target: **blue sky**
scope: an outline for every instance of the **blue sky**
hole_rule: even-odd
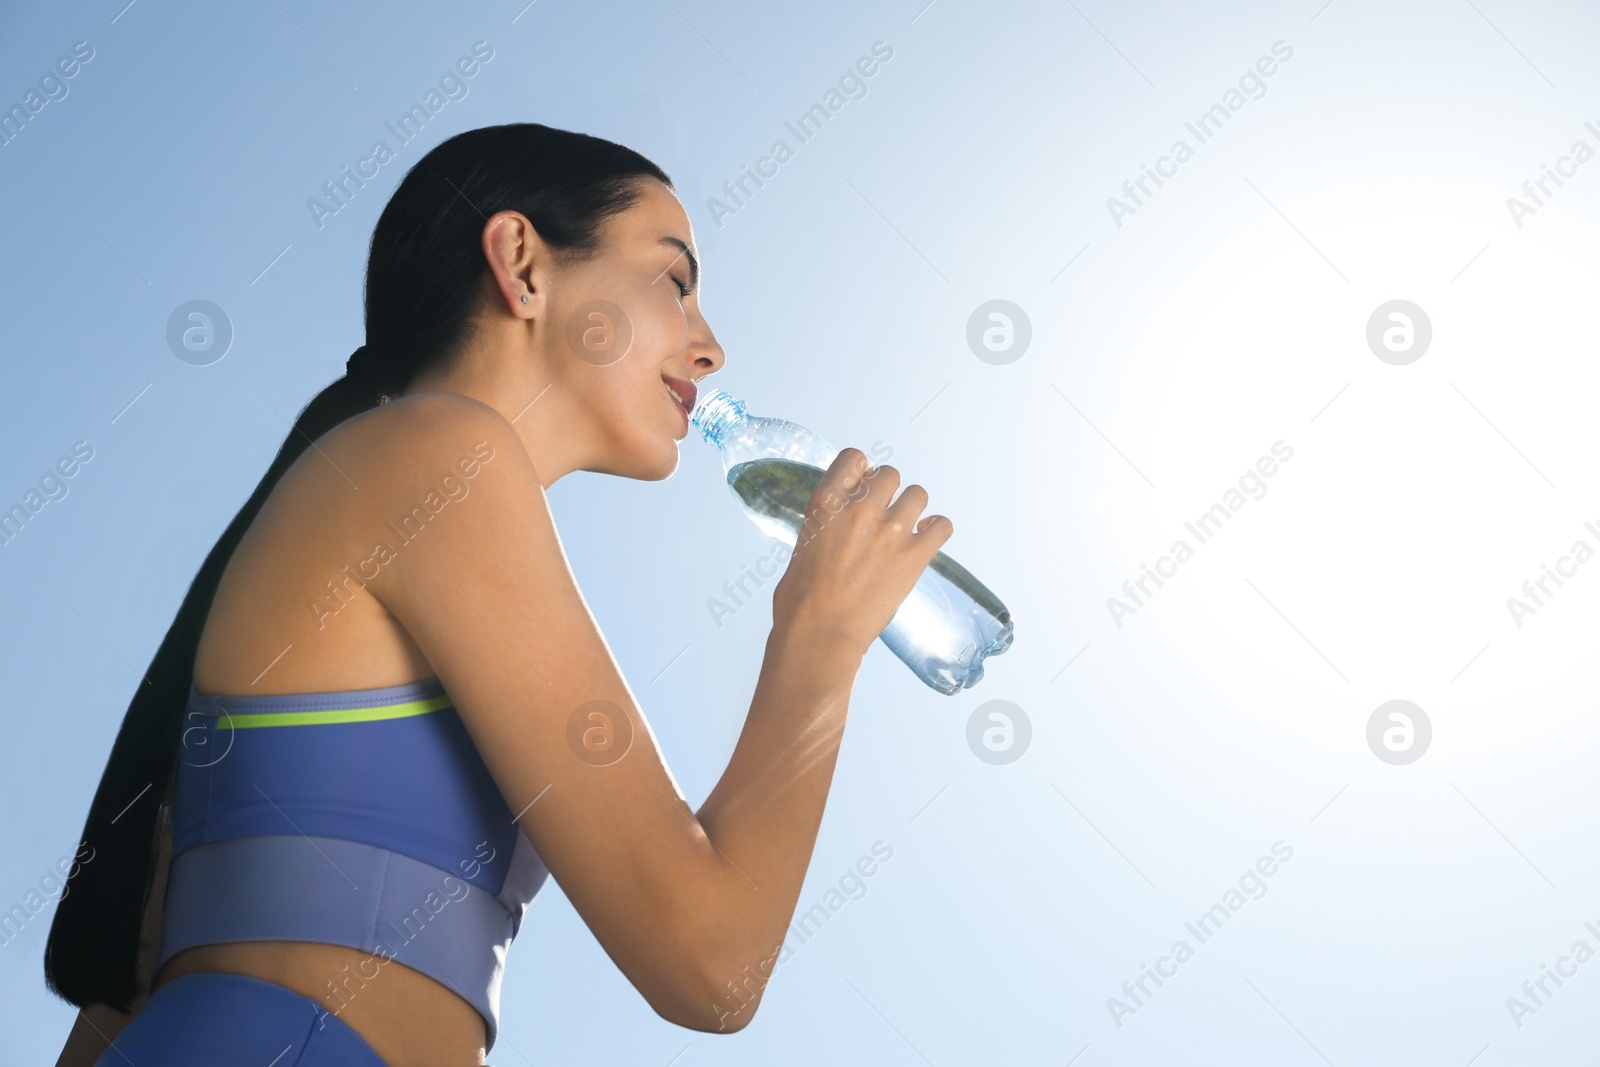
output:
[[[751,1029],[717,1039],[656,1020],[551,885],[512,950],[495,1063],[1335,1063],[1552,1063],[1588,1050],[1600,965],[1582,966],[1529,1014],[1507,1004],[1599,924],[1600,867],[1584,833],[1600,811],[1592,640],[1600,571],[1575,545],[1600,549],[1593,460],[1595,223],[1600,191],[1595,12],[1574,3],[1015,3],[827,3],[791,10],[690,0],[597,7],[554,1],[333,10],[292,0],[221,6],[111,2],[0,10],[0,106],[47,100],[2,145],[6,418],[0,421],[0,506],[53,494],[0,554],[9,689],[0,906],[20,901],[72,847],[122,712],[201,559],[270,461],[294,411],[336,375],[361,338],[360,289],[371,226],[407,166],[459,129],[529,119],[628,142],[672,175],[697,232],[707,314],[729,354],[718,383],[760,413],[808,424],[839,447],[881,441],[959,527],[947,550],[1007,600],[1017,641],[973,691],[941,697],[878,646],[867,656],[801,910],[822,903],[876,846],[893,851],[787,964]],[[551,490],[562,537],[590,602],[691,801],[704,799],[733,746],[771,618],[764,600],[717,624],[706,602],[771,544],[737,512],[711,448],[690,437],[677,475],[657,484],[575,474]],[[47,1062],[71,1023],[39,978],[48,911],[0,949],[0,1060]],[[174,311],[196,299],[221,307],[233,336],[214,363],[177,359],[166,337]],[[1021,707],[1032,729],[1020,759],[989,763],[969,747],[970,723],[990,699]],[[1425,709],[1432,737],[1411,763],[1379,755],[1391,720],[1372,717],[1396,698]],[[988,359],[973,346],[994,300],[1022,309],[1028,346]],[[438,111],[404,144],[389,127],[433,91]],[[363,166],[370,177],[329,212],[323,185]],[[1203,943],[1186,927],[1220,902],[1231,917]],[[1219,529],[1202,541],[1185,526],[1208,512]],[[1132,998],[1146,966],[1173,972]],[[1402,364],[1368,342],[1396,333]]]

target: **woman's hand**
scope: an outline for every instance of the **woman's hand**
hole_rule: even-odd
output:
[[[795,552],[773,594],[774,624],[837,636],[862,656],[892,618],[938,550],[954,532],[949,518],[936,514],[917,519],[928,503],[928,493],[918,484],[909,485],[891,502],[901,478],[895,466],[871,467],[861,449],[847,448],[840,452],[817,485],[806,508],[807,520],[799,532]]]

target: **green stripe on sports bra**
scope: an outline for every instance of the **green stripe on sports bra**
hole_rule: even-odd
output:
[[[367,708],[280,712],[244,713],[223,712],[218,717],[218,728],[233,728],[237,729],[284,726],[325,725],[386,720],[427,714],[450,706],[452,701],[447,694],[435,698]]]

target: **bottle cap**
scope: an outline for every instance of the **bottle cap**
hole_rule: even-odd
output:
[[[731,427],[746,418],[745,404],[719,388],[699,394],[690,416],[690,422],[701,431],[705,441],[718,446]]]

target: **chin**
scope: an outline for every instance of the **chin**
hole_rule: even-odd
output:
[[[669,454],[663,456],[656,460],[646,471],[635,476],[641,480],[657,481],[667,479],[676,472],[679,465],[680,455],[676,447],[673,447]]]
[[[631,448],[610,458],[607,463],[588,469],[598,472],[642,481],[658,481],[667,479],[677,471],[681,457],[677,442],[667,438],[635,442]]]

